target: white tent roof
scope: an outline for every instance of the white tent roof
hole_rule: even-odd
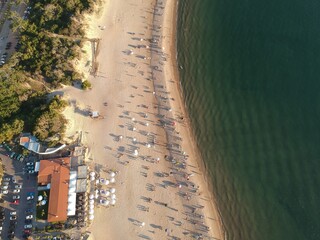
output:
[[[68,210],[67,215],[70,216],[74,216],[76,212],[76,189],[77,175],[77,171],[70,171],[69,187],[68,196]]]
[[[68,199],[68,210],[67,215],[70,216],[74,216],[76,212],[76,193],[71,193],[73,194],[69,194]]]
[[[35,172],[39,172],[40,166],[40,162],[36,162],[35,165],[35,169],[34,170]]]

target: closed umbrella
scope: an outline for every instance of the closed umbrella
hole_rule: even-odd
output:
[[[138,150],[134,150],[134,156],[138,156]]]

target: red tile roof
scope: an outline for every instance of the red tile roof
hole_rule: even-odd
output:
[[[48,222],[53,222],[64,221],[67,219],[68,197],[68,193],[70,173],[70,158],[58,158],[60,159],[40,160],[40,167],[38,177],[38,183],[41,185],[46,185],[49,183],[51,184],[50,191],[49,203],[48,214]]]

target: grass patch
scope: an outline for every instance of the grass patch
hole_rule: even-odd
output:
[[[48,211],[49,199],[50,191],[48,190],[40,190],[42,191],[38,191],[38,196],[43,196],[43,200],[46,200],[46,204],[44,205],[40,205],[38,201],[37,203],[36,210],[36,216],[37,220],[47,220],[48,215]]]

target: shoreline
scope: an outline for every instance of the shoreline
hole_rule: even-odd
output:
[[[176,54],[171,56],[175,56],[176,61],[175,62],[175,67],[176,71],[175,72],[177,80],[178,78],[179,83],[177,87],[179,89],[180,97],[183,103],[183,110],[185,114],[188,128],[189,128],[191,145],[193,145],[196,151],[195,155],[198,156],[197,161],[200,169],[203,174],[207,188],[209,188],[209,193],[213,201],[212,206],[217,212],[219,216],[219,230],[223,240],[227,240],[227,237],[223,220],[221,212],[218,206],[218,204],[212,184],[212,179],[210,175],[205,166],[204,160],[201,153],[200,147],[196,139],[194,129],[191,122],[190,115],[187,104],[184,97],[184,92],[183,87],[181,81],[181,77],[179,69],[178,47],[178,30],[179,4],[180,0],[176,0],[176,9],[174,29],[175,35],[176,33],[175,39],[175,43],[172,52]]]
[[[101,177],[109,169],[115,169],[119,172],[114,186],[117,190],[117,204],[113,207],[105,208],[100,206],[96,210],[95,219],[89,229],[93,234],[95,239],[137,239],[142,237],[148,239],[192,239],[196,237],[206,239],[224,239],[221,219],[212,194],[208,186],[207,176],[196,141],[185,104],[177,66],[177,43],[175,39],[177,32],[178,3],[174,1],[161,1],[164,5],[157,0],[143,1],[138,4],[132,0],[120,0],[112,2],[105,0],[103,12],[98,16],[91,16],[88,25],[88,37],[101,37],[101,48],[96,60],[100,63],[97,76],[89,78],[94,88],[88,92],[70,87],[63,88],[64,96],[69,99],[70,105],[65,113],[70,122],[67,138],[81,134],[83,142],[88,148],[87,161]],[[90,109],[99,111],[103,118],[98,120],[88,118],[86,114]],[[150,202],[144,199],[155,199]]]
[[[206,169],[204,165],[204,161],[199,148],[200,148],[197,142],[195,137],[194,130],[192,127],[190,116],[188,110],[184,97],[183,89],[180,77],[179,67],[178,50],[177,46],[178,42],[178,30],[177,32],[178,24],[179,10],[178,6],[179,4],[179,0],[174,4],[174,15],[173,19],[174,19],[172,26],[172,33],[171,40],[173,43],[170,48],[171,58],[175,57],[172,62],[174,71],[174,78],[177,83],[175,87],[176,87],[178,93],[180,105],[182,112],[185,117],[184,121],[186,122],[187,129],[188,129],[190,145],[192,146],[192,149],[196,157],[195,161],[198,165],[202,173],[205,180],[204,182],[207,186],[209,188],[209,194],[213,200],[212,204],[212,208],[218,213],[219,217],[219,226],[220,236],[223,236],[223,239],[227,239],[225,233],[224,227],[221,214],[217,205],[217,202],[213,191],[210,191],[212,188],[212,180]],[[167,27],[170,28],[170,26],[163,26],[163,28]],[[160,0],[155,0],[157,4]],[[162,1],[166,3],[166,0]]]

